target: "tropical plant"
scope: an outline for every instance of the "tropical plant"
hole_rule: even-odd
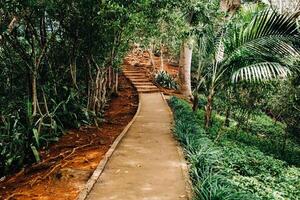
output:
[[[256,15],[251,22],[239,27],[230,23],[220,27],[217,32],[213,27],[207,27],[207,34],[202,35],[199,39],[199,51],[201,54],[197,71],[198,75],[198,84],[195,91],[204,90],[207,96],[207,104],[205,107],[206,114],[205,119],[205,126],[209,128],[211,119],[213,99],[217,91],[221,89],[228,89],[232,87],[232,83],[237,83],[238,81],[259,82],[264,82],[276,78],[282,79],[298,69],[295,65],[290,65],[289,58],[299,56],[297,44],[300,43],[296,20],[300,13],[291,14],[293,15],[283,14],[281,15],[268,9]]]
[[[182,43],[180,47],[179,68],[179,81],[181,88],[182,93],[187,97],[192,97],[191,75],[192,67],[192,61],[193,57],[194,45],[195,36],[200,33],[201,35],[207,25],[207,24],[211,24],[214,22],[210,19],[223,18],[224,13],[220,12],[219,6],[220,2],[219,0],[207,0],[203,1],[186,1],[180,6],[187,25],[189,28],[184,30],[182,34]]]
[[[156,75],[155,73],[154,81],[162,87],[170,89],[174,89],[176,90],[178,89],[178,85],[175,78],[167,72],[165,71],[159,71]]]

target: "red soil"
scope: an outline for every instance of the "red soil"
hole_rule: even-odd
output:
[[[41,151],[42,162],[26,168],[20,172],[0,182],[0,199],[11,199],[32,200],[36,199],[51,200],[74,200],[77,196],[101,160],[103,156],[108,150],[113,142],[133,117],[136,112],[138,104],[138,97],[136,91],[128,80],[124,76],[120,76],[120,91],[118,96],[112,99],[105,113],[104,121],[99,128],[92,127],[75,130],[70,131],[62,137],[59,141],[48,148]]]

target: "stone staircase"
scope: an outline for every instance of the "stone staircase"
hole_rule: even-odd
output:
[[[131,81],[139,93],[153,93],[158,92],[160,91],[147,77],[145,72],[141,70],[125,69],[124,68],[123,72],[126,77]]]

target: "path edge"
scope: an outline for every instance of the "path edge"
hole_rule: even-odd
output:
[[[174,138],[177,146],[177,150],[181,163],[182,163],[181,168],[185,183],[187,198],[188,200],[192,200],[193,196],[192,187],[193,189],[192,184],[189,174],[189,166],[188,168],[187,162],[185,158],[183,150],[181,146],[176,138]],[[169,112],[171,116],[172,122],[172,124],[174,124],[174,120],[173,113],[167,101],[163,92],[160,92],[162,98],[167,106]],[[173,130],[172,131],[172,136],[174,137]]]
[[[121,141],[124,137],[132,125],[135,121],[139,114],[141,109],[141,97],[139,93],[138,94],[138,99],[139,103],[138,104],[138,108],[133,118],[132,119],[123,130],[121,133],[115,140],[109,149],[101,160],[97,167],[90,178],[89,179],[82,190],[80,190],[80,192],[76,199],[77,200],[85,200],[88,196],[92,189],[95,184],[100,177],[104,170],[108,162]]]

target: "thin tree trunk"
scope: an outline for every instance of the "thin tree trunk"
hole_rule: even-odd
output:
[[[209,94],[207,98],[207,103],[205,107],[205,128],[209,128],[211,125],[212,110],[213,100],[213,95],[211,94]]]
[[[116,78],[115,85],[115,94],[118,94],[118,90],[119,82],[118,78],[119,78],[118,72],[116,72],[115,77],[116,75],[115,80]]]
[[[105,71],[103,78],[103,82],[101,82],[101,88],[100,103],[101,101],[100,107],[101,105],[100,110],[104,109],[105,105],[107,101],[107,91],[108,79],[107,74]]]
[[[194,94],[193,101],[193,110],[194,112],[198,110],[199,101],[199,97],[197,93],[195,96]]]
[[[77,71],[76,62],[74,59],[70,65],[70,75],[71,73],[72,82],[76,89],[77,87],[78,89],[77,82]]]
[[[150,64],[154,69],[155,71],[155,65],[153,57],[153,46],[151,43],[149,50],[148,48],[148,52],[150,60]]]
[[[110,88],[111,90],[112,84],[112,67],[110,66],[108,70],[108,88]],[[113,59],[112,57],[111,59]]]
[[[115,69],[112,69],[112,89],[111,93],[114,93],[115,91]]]
[[[36,70],[34,70],[34,73],[32,75],[31,85],[32,101],[32,115],[35,116],[37,115],[37,83],[36,74]]]
[[[230,123],[230,118],[229,120],[231,113],[231,106],[229,105],[226,110],[226,114],[225,123],[224,123],[226,127],[229,127]]]
[[[161,43],[160,48],[160,71],[164,71],[164,63],[163,58],[164,60],[163,55],[163,46]]]
[[[191,66],[192,58],[193,46],[191,40],[192,39],[183,41],[181,48],[180,55],[179,68],[179,76],[181,87],[182,92],[184,96],[188,97],[192,97],[191,82]]]

